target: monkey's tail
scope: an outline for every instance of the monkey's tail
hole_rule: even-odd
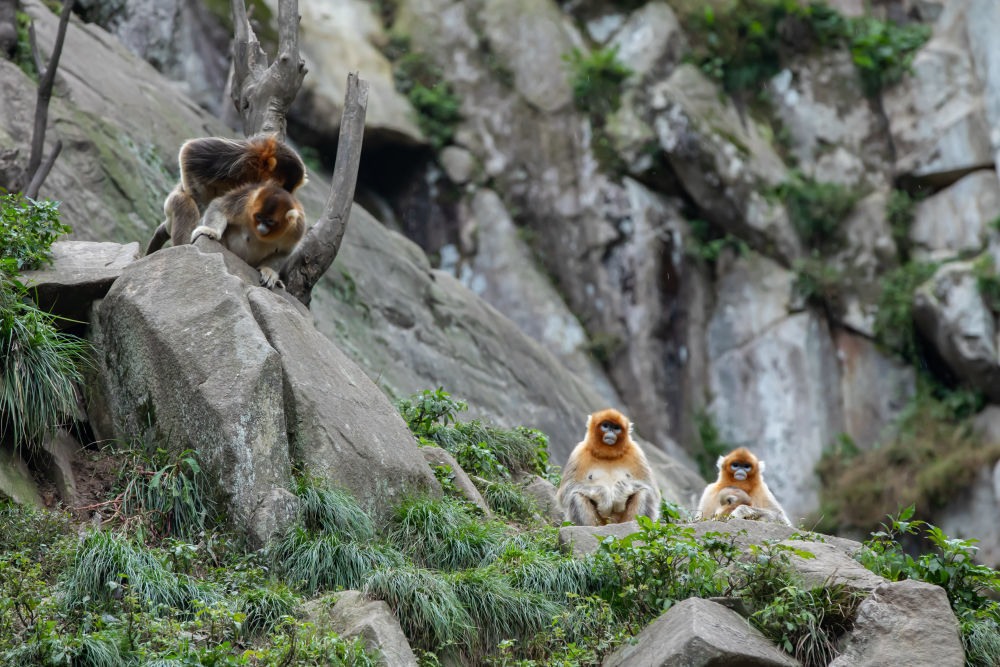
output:
[[[167,229],[167,222],[163,221],[157,228],[146,249],[145,254],[147,256],[156,251],[162,248],[168,238],[170,238],[170,234]]]

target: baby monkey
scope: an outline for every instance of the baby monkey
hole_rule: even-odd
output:
[[[191,241],[203,235],[220,242],[232,252],[260,271],[260,284],[268,288],[280,285],[279,272],[284,262],[305,233],[305,218],[302,206],[288,191],[274,182],[270,181],[241,186],[213,200],[207,209],[200,225],[193,230]]]

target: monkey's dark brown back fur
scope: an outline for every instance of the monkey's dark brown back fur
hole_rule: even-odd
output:
[[[243,140],[234,140],[217,137],[210,137],[189,141],[182,148],[179,158],[182,176],[186,174],[198,174],[197,182],[184,182],[185,187],[203,207],[209,200],[242,184],[273,180],[285,190],[292,192],[303,183],[305,176],[304,164],[296,152],[273,136],[258,136]]]

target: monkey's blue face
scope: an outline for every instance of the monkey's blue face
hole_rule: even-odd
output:
[[[732,472],[734,478],[742,481],[746,479],[753,467],[751,463],[735,461],[730,464],[730,469]]]
[[[602,440],[605,444],[610,445],[616,444],[622,431],[621,425],[611,421],[604,421],[599,426],[602,433]]]

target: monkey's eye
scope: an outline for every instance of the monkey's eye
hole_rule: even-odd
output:
[[[269,227],[274,226],[274,221],[270,218],[262,214],[257,214],[253,217],[255,217],[255,221],[259,224],[265,225]]]
[[[604,432],[611,431],[617,433],[621,431],[621,426],[613,422],[606,421],[601,423],[600,427]]]

